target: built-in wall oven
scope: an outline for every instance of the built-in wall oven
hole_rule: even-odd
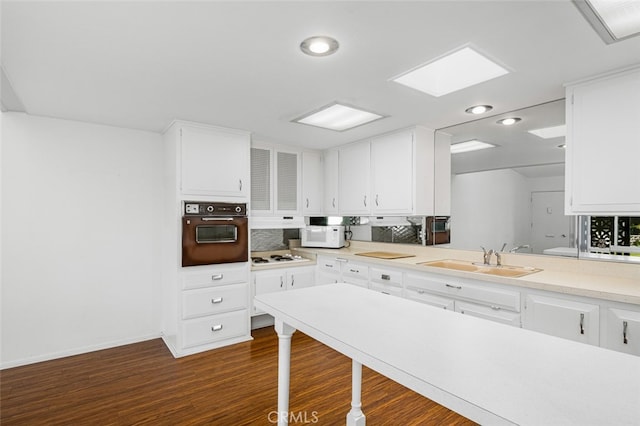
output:
[[[244,262],[248,261],[248,221],[246,209],[246,204],[185,201],[182,222],[182,267],[190,266],[225,263]]]

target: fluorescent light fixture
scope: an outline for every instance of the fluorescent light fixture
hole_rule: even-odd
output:
[[[451,154],[455,154],[485,149],[495,147],[495,145],[474,139],[469,141],[453,144],[450,146],[450,150]]]
[[[574,0],[574,3],[587,20],[604,41],[608,44],[640,34],[640,2],[636,0]]]
[[[392,79],[396,82],[436,97],[442,96],[489,80],[507,74],[509,71],[469,47],[465,47],[452,53],[414,69]]]
[[[537,136],[544,139],[549,139],[566,136],[566,125],[561,125],[557,126],[530,130],[528,132]]]
[[[330,37],[326,36],[315,36],[307,38],[300,45],[301,50],[306,54],[312,56],[326,56],[330,55],[334,53],[338,50],[339,44],[336,40]]]
[[[293,120],[293,122],[315,126],[336,131],[343,131],[384,118],[384,116],[339,103],[333,103],[317,111]]]

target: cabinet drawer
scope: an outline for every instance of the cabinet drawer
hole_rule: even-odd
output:
[[[520,315],[521,314],[503,310],[496,306],[491,307],[465,302],[455,301],[455,308],[456,312],[489,320],[513,326],[520,327],[521,323]]]
[[[428,293],[424,290],[419,288],[411,287],[407,287],[406,292],[406,298],[416,301],[448,310],[454,310],[454,300],[449,298],[444,297]]]
[[[512,291],[490,287],[490,284],[477,283],[473,283],[460,279],[453,278],[449,280],[444,278],[434,278],[410,274],[407,274],[406,281],[407,286],[426,290],[430,292],[469,300],[490,306],[508,309],[516,312],[520,312],[520,293],[516,291]]]
[[[332,272],[338,274],[340,273],[341,264],[345,262],[341,261],[334,258],[317,258],[317,264],[320,271],[325,272]]]
[[[242,335],[248,333],[249,327],[249,319],[247,309],[209,316],[197,319],[187,320],[182,322],[183,347],[186,348],[210,343]]]
[[[370,277],[371,281],[379,282],[380,283],[389,284],[401,287],[403,282],[402,277],[402,272],[393,270],[388,270],[376,268],[370,268]]]
[[[183,319],[187,319],[207,315],[222,313],[245,308],[247,307],[248,291],[246,284],[238,284],[236,285],[192,290],[183,292],[182,299],[182,315]]]
[[[190,289],[206,287],[217,286],[248,282],[249,274],[248,263],[243,262],[236,265],[226,264],[222,266],[189,267],[187,271],[183,267],[182,280],[182,289]]]
[[[343,277],[351,277],[363,279],[368,280],[369,278],[369,266],[353,262],[349,262],[344,264],[342,270]]]
[[[344,277],[342,281],[345,283],[358,286],[365,288],[369,288],[369,283],[368,279],[364,279],[356,277]]]
[[[394,285],[378,282],[370,282],[370,289],[386,294],[401,297],[402,295],[402,288]]]

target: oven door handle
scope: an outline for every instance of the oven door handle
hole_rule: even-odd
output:
[[[228,217],[202,217],[201,219],[204,221],[232,221],[238,218]]]

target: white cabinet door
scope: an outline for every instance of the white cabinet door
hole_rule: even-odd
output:
[[[304,151],[302,155],[302,212],[304,216],[322,215],[323,195],[323,181],[322,177],[323,173],[322,157],[319,152],[314,152]]]
[[[403,213],[410,214],[413,210],[413,186],[414,182],[413,165],[413,144],[414,136],[413,132],[401,132],[373,139],[371,143],[371,164],[372,196],[371,211],[372,215],[399,214]]]
[[[640,209],[640,191],[631,188],[638,179],[637,166],[640,155],[640,68],[634,69],[567,87],[567,141],[566,160],[566,209],[568,214],[607,213],[613,215],[637,214]]]
[[[339,177],[340,183],[339,204],[341,215],[366,215],[370,214],[371,203],[370,190],[370,144],[367,142],[362,142],[341,147],[339,151]]]
[[[283,215],[296,215],[300,211],[299,206],[299,183],[300,179],[299,154],[295,152],[275,151],[275,156],[276,166],[275,170],[276,174],[276,180],[274,199],[275,197],[275,213]]]
[[[286,271],[281,269],[274,269],[276,270],[254,271],[253,274],[253,296],[280,291],[286,291]],[[260,314],[264,312],[257,308],[252,304],[252,315]]]
[[[315,266],[310,266],[308,267],[301,267],[291,268],[287,273],[287,286],[288,290],[290,290],[308,287],[315,285]]]
[[[323,207],[325,215],[338,215],[339,211],[339,150],[328,150],[324,152],[324,162],[323,166],[324,177],[324,196]]]
[[[530,294],[526,296],[525,309],[524,328],[576,341],[595,345],[599,345],[599,306],[572,300]]]
[[[249,135],[238,132],[226,131],[222,129],[183,125],[181,129],[181,192],[186,195],[204,195],[247,198],[248,194],[249,174]]]
[[[603,315],[603,325],[601,335],[601,346],[611,349],[636,355],[640,355],[640,311],[633,311],[624,309],[610,308],[605,308]]]
[[[272,150],[265,148],[251,147],[251,209],[252,213],[257,214],[269,213],[273,211],[272,202]]]

